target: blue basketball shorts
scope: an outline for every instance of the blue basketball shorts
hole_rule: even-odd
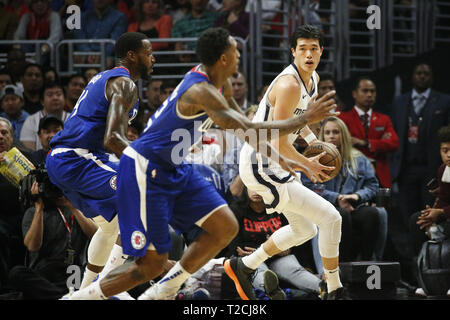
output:
[[[207,181],[189,164],[182,164],[176,167],[169,168],[150,161],[138,153],[131,147],[127,147],[124,151],[120,161],[117,186],[117,200],[118,216],[123,252],[133,256],[144,256],[149,245],[160,254],[170,251],[171,247],[171,240],[169,232],[169,225],[177,231],[182,232],[188,231],[195,223],[200,224],[211,214],[220,208],[228,205],[216,190],[212,183]]]
[[[55,148],[51,152],[47,157],[46,162],[47,171],[51,182],[61,189],[64,194],[72,203],[77,209],[81,210],[85,217],[91,218],[100,215],[104,217],[107,221],[111,221],[117,213],[116,204],[116,198],[118,162],[110,161],[109,159],[110,155],[105,153],[92,153],[85,149]]]

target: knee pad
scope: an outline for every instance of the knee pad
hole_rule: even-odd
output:
[[[97,231],[92,238],[89,245],[88,250],[88,263],[98,266],[104,266],[106,263],[114,244],[116,241],[118,236],[119,230],[116,218],[111,221],[112,222],[100,221],[100,223],[97,219],[93,219],[99,227]]]
[[[342,218],[337,210],[333,210],[322,220],[319,226],[319,239],[318,243],[321,256],[327,258],[333,258],[339,256],[339,245],[341,237],[341,232]]]
[[[294,231],[291,225],[284,226],[273,233],[271,237],[275,244],[277,248],[283,251],[295,246],[297,246],[313,238],[317,233],[317,227],[312,224],[306,228],[300,230]]]

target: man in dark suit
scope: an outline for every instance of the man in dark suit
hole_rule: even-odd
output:
[[[388,154],[397,150],[399,144],[397,135],[393,127],[391,120],[387,115],[374,111],[372,108],[376,101],[376,87],[374,82],[368,77],[360,77],[356,82],[352,94],[356,105],[348,111],[341,113],[340,117],[346,124],[350,132],[353,146],[358,149],[370,159],[375,168],[376,175],[381,186],[385,188],[391,188],[392,184],[389,169],[388,158]]]
[[[439,139],[437,133],[440,128],[449,124],[450,110],[450,96],[444,94],[431,89],[433,78],[431,67],[426,64],[419,64],[414,69],[412,77],[413,90],[406,93],[394,100],[391,109],[391,117],[400,142],[399,147],[390,160],[391,179],[398,184],[400,207],[406,227],[410,215],[426,207],[433,204],[433,199],[430,195],[426,186],[430,179],[436,176],[437,170],[441,164]]]

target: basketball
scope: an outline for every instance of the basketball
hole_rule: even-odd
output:
[[[322,165],[335,167],[335,169],[330,171],[325,171],[330,177],[329,179],[322,181],[324,182],[328,181],[336,177],[340,170],[342,165],[342,158],[336,146],[332,144],[321,141],[316,141],[311,144],[304,150],[303,155],[308,158],[310,158],[320,154],[325,151],[326,153],[320,158],[320,162]]]

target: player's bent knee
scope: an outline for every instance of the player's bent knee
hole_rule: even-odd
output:
[[[330,212],[327,218],[322,220],[321,224],[319,226],[320,233],[319,236],[319,250],[322,257],[329,258],[333,258],[339,256],[339,245],[341,238],[341,232],[342,218],[337,210],[332,210],[334,211]]]

